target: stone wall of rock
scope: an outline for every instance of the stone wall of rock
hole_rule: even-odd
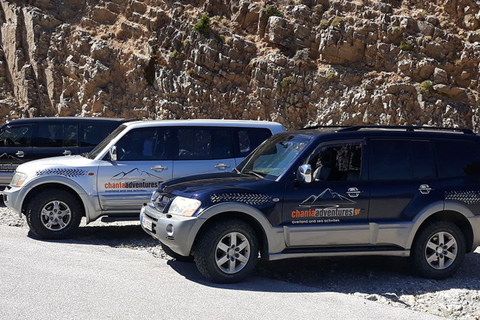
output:
[[[235,0],[0,0],[0,118],[4,120],[20,117],[77,115],[159,119],[174,118],[210,118],[265,119],[279,121],[289,128],[299,128],[307,125],[402,124],[457,126],[479,129],[480,4],[474,0],[307,0],[257,1]],[[210,18],[204,29],[195,27],[204,13]]]

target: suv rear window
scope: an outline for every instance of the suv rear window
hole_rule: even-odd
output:
[[[468,175],[480,174],[480,153],[476,144],[471,141],[449,140],[444,140],[440,141],[436,141],[435,143],[438,156],[439,170],[439,175],[443,178],[460,177]]]

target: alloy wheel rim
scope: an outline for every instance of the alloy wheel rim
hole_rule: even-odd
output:
[[[437,270],[443,270],[451,266],[454,262],[457,256],[458,250],[458,245],[456,240],[453,235],[447,232],[438,232],[431,236],[427,243],[425,250],[425,258],[430,267]]]
[[[49,202],[42,208],[41,213],[41,221],[44,227],[52,231],[58,231],[62,230],[66,228],[70,222],[72,217],[70,208],[66,203],[58,200],[54,200]]]
[[[217,244],[215,254],[216,264],[221,271],[227,274],[234,274],[242,270],[247,264],[249,260],[251,252],[250,242],[248,240],[243,234],[236,232],[230,232],[223,237]]]

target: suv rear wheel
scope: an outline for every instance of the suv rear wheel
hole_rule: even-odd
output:
[[[69,237],[78,227],[83,215],[83,211],[80,205],[74,196],[63,190],[45,190],[40,192],[32,198],[27,206],[26,211],[27,222],[32,232],[39,237],[47,239],[59,239]]]
[[[412,249],[412,258],[415,269],[423,277],[435,279],[444,279],[454,274],[463,262],[466,251],[465,239],[460,229],[453,223],[446,221],[438,221],[429,225],[421,231],[414,243]]]
[[[224,220],[216,223],[210,226],[200,237],[195,251],[194,252],[195,262],[200,273],[211,281],[219,283],[233,283],[241,281],[249,275],[254,269],[258,256],[258,242],[257,237],[252,227],[242,220]]]

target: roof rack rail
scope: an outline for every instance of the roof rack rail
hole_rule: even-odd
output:
[[[445,131],[476,135],[472,130],[463,128],[455,128],[439,127],[417,126],[388,126],[362,125],[355,126],[345,127],[338,130],[340,131],[358,131],[364,129],[377,130],[375,129],[388,130],[394,130],[417,131]]]
[[[351,126],[335,125],[317,125],[313,126],[310,126],[299,129],[301,130],[318,129],[332,129],[330,130],[339,129],[344,129],[351,128]]]

